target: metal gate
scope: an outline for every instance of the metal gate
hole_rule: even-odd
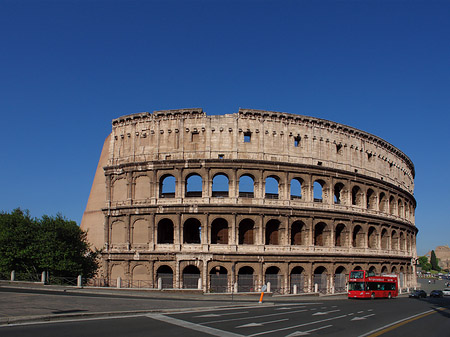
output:
[[[227,274],[210,274],[210,283],[209,290],[210,292],[219,293],[223,293],[227,292],[228,285],[228,281]]]
[[[173,288],[173,274],[171,273],[158,273],[157,276],[159,278],[162,280],[162,289],[169,289]]]
[[[190,274],[184,273],[183,276],[183,288],[186,289],[198,289],[200,274]]]
[[[346,290],[346,284],[347,276],[344,274],[335,274],[334,277],[334,289],[336,293],[345,292]]]
[[[242,275],[238,275],[238,292],[251,292],[255,291],[254,286],[254,275],[250,274],[240,274]]]
[[[318,292],[323,294],[327,293],[327,274],[323,274],[314,274],[314,279],[313,284],[318,284]]]
[[[294,292],[294,285],[298,286],[297,287],[297,293],[301,293],[305,292],[304,285],[304,278],[303,274],[291,274],[290,281],[290,293],[293,294]]]
[[[275,294],[281,294],[282,292],[282,276],[277,274],[266,274],[265,277],[266,285],[269,281],[271,286],[270,288],[271,292]]]

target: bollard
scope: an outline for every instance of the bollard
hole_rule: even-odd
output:
[[[78,275],[77,280],[77,287],[80,288],[82,287],[82,276],[80,275]]]
[[[15,281],[15,271],[13,271],[15,270],[11,271],[11,281]]]
[[[41,275],[41,281],[44,285],[46,282],[46,273],[44,270]]]
[[[293,286],[293,294],[295,294],[296,296],[298,289],[297,291],[297,286],[295,283]]]
[[[316,294],[319,290],[318,289],[318,285],[316,282],[314,285],[314,291]]]
[[[271,290],[271,282],[267,282],[267,292],[269,292],[270,294]]]
[[[200,291],[202,288],[202,280],[200,277],[198,280],[198,285],[197,286]]]
[[[121,277],[119,277],[121,276],[117,277],[117,288],[121,288]]]
[[[158,278],[158,282],[157,280],[158,286],[158,290],[162,290],[162,278]]]

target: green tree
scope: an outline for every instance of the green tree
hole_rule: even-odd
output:
[[[438,264],[438,260],[435,254],[434,250],[432,250],[431,253],[430,263],[431,263],[432,270],[440,271],[441,269]]]
[[[418,262],[420,267],[421,267],[423,271],[430,271],[432,267],[431,268],[431,264],[428,261],[428,257],[426,256],[422,256],[418,258]]]
[[[17,209],[10,214],[6,213],[0,213],[0,272],[7,273],[13,270],[26,273],[39,274],[43,271],[48,271],[52,276],[63,277],[75,277],[80,274],[88,278],[94,276],[98,268],[99,250],[92,251],[87,240],[87,233],[81,230],[74,221],[69,221],[59,214],[55,217],[45,215],[40,219],[31,219],[28,212]]]

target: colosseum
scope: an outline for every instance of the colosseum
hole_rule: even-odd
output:
[[[163,289],[195,289],[205,292],[257,292],[266,284],[272,293],[287,294],[344,292],[349,271],[355,269],[399,275],[400,288],[415,287],[416,236],[418,231],[415,225],[414,164],[403,152],[377,136],[336,122],[295,114],[247,109],[240,109],[237,113],[221,115],[206,115],[201,108],[136,113],[112,120],[112,131],[105,141],[81,225],[93,246],[103,249],[100,276],[111,286]]]

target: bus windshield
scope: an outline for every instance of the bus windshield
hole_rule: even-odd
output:
[[[364,278],[364,271],[352,271],[350,275],[350,278],[355,279],[360,279]]]
[[[350,282],[349,285],[349,291],[363,291],[364,289],[364,282]]]

